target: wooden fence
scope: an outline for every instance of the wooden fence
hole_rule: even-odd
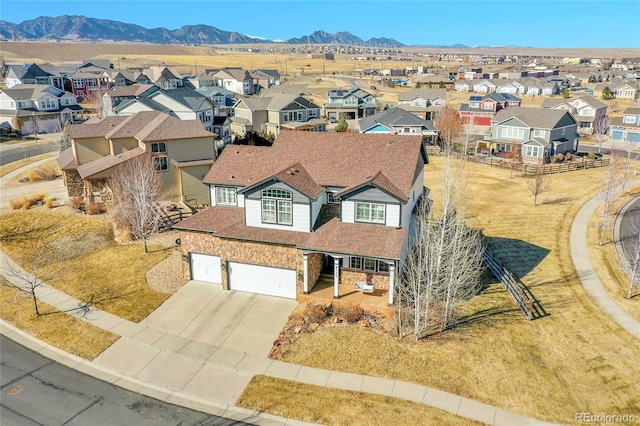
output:
[[[496,278],[500,280],[505,286],[509,293],[516,302],[518,306],[529,321],[546,315],[546,313],[540,304],[516,275],[508,270],[492,252],[487,246],[483,254],[483,261]]]

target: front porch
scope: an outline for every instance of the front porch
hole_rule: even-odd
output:
[[[395,314],[395,307],[388,305],[388,289],[374,289],[372,293],[366,293],[354,289],[354,285],[350,283],[342,283],[338,285],[339,300],[334,298],[334,284],[332,275],[322,274],[309,294],[299,296],[300,304],[296,310],[302,311],[307,303],[312,302],[324,304],[357,305],[361,306],[366,312],[377,312],[383,315],[387,318],[392,318]]]

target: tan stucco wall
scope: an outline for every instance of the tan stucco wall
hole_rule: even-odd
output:
[[[209,159],[215,158],[215,149],[214,136],[212,135],[211,137],[184,139],[166,141],[169,159],[177,161],[185,161]],[[157,141],[160,142],[166,142],[164,141]]]

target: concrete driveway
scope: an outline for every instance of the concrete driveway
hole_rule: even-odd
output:
[[[196,281],[190,281],[145,319],[141,324],[170,334],[224,348],[258,356],[267,356],[271,349],[273,342],[278,336],[289,316],[297,306],[297,302],[293,300],[236,291],[224,291],[221,285]]]

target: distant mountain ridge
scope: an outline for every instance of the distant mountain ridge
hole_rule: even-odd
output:
[[[278,43],[256,36],[252,36],[233,31],[226,31],[207,25],[187,25],[175,30],[170,30],[164,27],[149,29],[135,24],[131,24],[111,20],[90,18],[83,16],[70,16],[66,15],[55,17],[40,17],[17,24],[6,21],[0,19],[0,37],[9,40],[47,40],[104,41],[120,41],[165,44],[233,44]],[[388,38],[372,38],[366,41],[348,32],[341,31],[332,34],[319,30],[307,36],[280,41],[285,44],[343,44],[359,46],[385,48],[398,48],[406,46],[395,40]]]

